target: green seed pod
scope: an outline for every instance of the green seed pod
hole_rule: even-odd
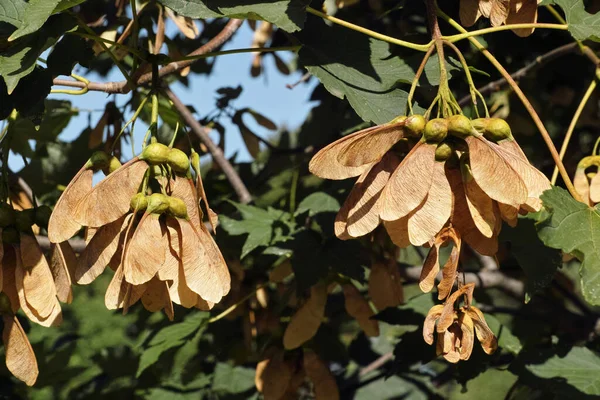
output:
[[[194,171],[198,173],[200,170],[200,157],[198,153],[194,151],[194,153],[193,151],[190,158],[191,160],[191,165],[194,170]]]
[[[35,214],[35,224],[39,226],[40,227],[47,228],[48,224],[52,211],[47,205],[41,205],[36,209]]]
[[[473,126],[471,123],[470,119],[463,115],[452,115],[448,120],[448,130],[450,134],[460,138],[464,138],[472,134],[474,130]]]
[[[397,116],[388,123],[390,124],[394,124],[402,122],[408,118],[405,116]]]
[[[448,160],[452,155],[454,150],[452,145],[450,143],[446,142],[441,142],[437,147],[435,153],[435,157],[436,161],[440,161],[440,162]]]
[[[405,126],[405,130],[407,134],[407,136],[412,137],[420,137],[425,129],[426,123],[425,118],[421,115],[413,115],[406,118]]]
[[[15,226],[19,231],[24,232],[29,232],[32,226],[35,222],[35,211],[32,207],[31,209],[27,209],[20,211],[16,211],[15,222]]]
[[[424,131],[424,137],[427,143],[439,143],[445,139],[447,135],[448,131],[448,120],[441,118],[431,119],[425,126]]]
[[[6,294],[4,293],[0,293],[0,314],[5,315],[11,315],[13,314],[12,309],[10,302],[10,300]]]
[[[160,143],[152,143],[144,148],[144,149],[139,157],[142,160],[144,160],[153,165],[163,163],[168,161],[169,155],[171,149],[164,145]]]
[[[131,210],[144,211],[148,206],[148,201],[146,196],[142,193],[138,193],[132,197],[130,201],[130,206]]]
[[[8,227],[8,228],[2,230],[2,243],[5,244],[18,244],[20,241],[20,236],[19,232],[16,228],[12,227]]]
[[[169,207],[168,212],[175,217],[180,218],[187,219],[188,217],[186,204],[180,198],[174,197],[168,197],[169,203]]]
[[[488,122],[487,126],[484,132],[484,137],[492,141],[497,142],[506,139],[512,138],[512,135],[510,127],[506,121],[502,119],[498,118],[490,118]]]
[[[489,122],[489,118],[478,118],[471,121],[472,125],[476,131],[480,132],[478,133],[483,133],[486,129]]]
[[[161,165],[154,165],[150,166],[150,176],[152,177],[156,177],[165,176],[166,170],[165,172],[165,168]]]
[[[163,194],[159,193],[155,193],[146,197],[147,201],[147,212],[155,214],[161,214],[168,210],[170,202],[169,201],[169,197]]]
[[[0,228],[4,228],[15,223],[15,212],[14,210],[9,204],[5,203],[0,203]]]
[[[93,168],[94,170],[98,170],[106,168],[109,165],[110,161],[109,155],[102,151],[95,151],[92,155],[86,164],[87,168]]]
[[[112,156],[107,166],[103,168],[103,173],[107,176],[117,170],[122,165],[118,158]]]
[[[171,148],[168,154],[168,162],[172,169],[177,173],[184,173],[184,174],[188,171],[190,167],[190,163],[189,158],[184,152],[175,148]]]
[[[467,153],[463,153],[460,158],[460,167],[462,178],[464,182],[470,182],[474,179],[471,170],[469,162],[469,157]]]

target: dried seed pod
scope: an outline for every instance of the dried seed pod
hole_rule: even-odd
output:
[[[343,284],[342,287],[345,299],[345,309],[349,315],[356,319],[366,336],[373,337],[379,336],[379,325],[377,320],[371,319],[375,314],[368,303],[353,284],[349,283],[347,284]]]
[[[12,314],[3,314],[2,316],[4,323],[2,338],[4,343],[5,351],[6,365],[9,371],[16,377],[24,382],[30,387],[36,382],[39,371],[35,355],[27,337],[16,316]]]
[[[278,400],[282,398],[286,392],[292,377],[293,371],[289,364],[284,360],[284,350],[276,348],[269,348],[266,353],[264,360],[260,362],[257,366],[255,378],[255,383],[257,390],[263,394],[265,400]]]
[[[66,303],[71,303],[72,299],[71,280],[71,276],[75,269],[78,260],[75,253],[68,242],[65,242],[53,245],[49,264],[56,288],[57,292],[57,296],[60,301]]]
[[[152,212],[148,211],[143,216],[129,242],[126,246],[123,258],[123,273],[127,282],[134,285],[140,285],[146,283],[154,276],[165,261],[165,255],[164,251],[155,251],[154,244],[161,243],[163,234],[158,215],[149,213]],[[149,210],[150,210],[151,199],[149,199]]]
[[[284,348],[289,350],[297,348],[312,338],[316,333],[321,323],[325,313],[325,308],[327,300],[327,286],[323,283],[319,283],[311,287],[311,295],[307,300],[297,311],[292,317],[285,331],[283,339]]]
[[[427,143],[439,143],[445,139],[448,133],[448,120],[441,118],[436,118],[427,122],[424,129],[423,134],[424,138]]]
[[[316,400],[335,400],[340,398],[338,386],[334,378],[326,364],[313,352],[309,352],[305,351],[303,363],[306,374],[311,381],[312,381]]]
[[[390,262],[386,264],[377,262],[372,264],[369,279],[369,295],[375,306],[380,311],[389,307],[396,307],[403,303],[404,297],[402,282],[398,268],[394,262]]]

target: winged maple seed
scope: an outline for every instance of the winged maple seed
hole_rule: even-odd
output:
[[[37,379],[38,371],[35,356],[24,332],[15,314],[20,308],[31,321],[46,327],[59,324],[63,319],[59,301],[70,302],[72,298],[71,287],[71,273],[76,256],[68,243],[53,246],[49,263],[34,235],[33,228],[47,228],[50,211],[48,207],[43,206],[21,210],[16,210],[6,203],[0,203],[0,288],[0,313],[4,321],[3,341],[5,346],[6,364],[11,373],[29,385],[33,385]]]
[[[591,207],[600,202],[600,156],[595,155],[583,158],[578,164],[574,178],[574,185],[577,191],[585,203]]]
[[[473,283],[464,285],[447,298],[443,305],[437,305],[431,308],[424,322],[423,335],[425,342],[431,345],[434,341],[434,336],[437,336],[436,353],[443,356],[448,361],[453,363],[469,359],[473,349],[474,340],[476,336],[486,354],[493,354],[498,346],[496,337],[488,326],[482,313],[479,309],[471,304],[474,286]],[[456,302],[461,296],[465,298],[464,305],[457,309]]]
[[[460,5],[460,19],[462,24],[466,27],[472,26],[481,16],[489,18],[492,26],[498,26],[504,24],[512,24],[533,23],[537,22],[537,7],[543,0],[461,0]],[[518,35],[523,37],[528,36],[534,31],[534,28],[520,28],[512,30]]]
[[[192,165],[197,175],[195,183],[191,176],[189,156],[179,150],[155,143],[147,146],[138,157],[109,172],[106,178],[93,187],[86,185],[87,190],[77,190],[82,175],[90,173],[99,163],[88,162],[65,191],[53,214],[54,239],[65,239],[85,225],[87,245],[78,260],[72,276],[78,284],[89,284],[109,266],[115,271],[105,296],[106,308],[127,310],[139,300],[148,311],[164,310],[169,318],[173,318],[173,302],[188,308],[195,307],[208,311],[230,291],[230,275],[222,255],[203,222],[203,213],[200,207],[200,197],[204,202],[212,228],[216,228],[216,214],[209,208],[199,172],[199,159],[192,157]],[[69,226],[60,222],[69,218],[76,223]]]
[[[494,254],[497,248],[497,237],[503,220],[512,225],[516,224],[518,214],[541,210],[539,195],[551,187],[547,178],[531,165],[514,139],[507,123],[500,119],[488,118],[471,121],[462,115],[456,115],[446,119],[437,118],[426,122],[421,116],[400,117],[388,124],[360,131],[330,144],[315,155],[309,165],[311,172],[323,178],[340,179],[361,175],[335,218],[335,234],[342,239],[358,237],[372,232],[382,220],[393,242],[400,247],[431,244],[438,233],[448,225],[454,226],[455,233],[483,254]],[[393,148],[400,141],[410,150],[397,156]]]

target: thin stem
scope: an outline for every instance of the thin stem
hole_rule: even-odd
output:
[[[560,14],[552,5],[545,5],[546,9],[554,16],[556,20],[560,22],[561,24],[565,24],[567,23],[565,19]]]
[[[185,56],[175,60],[172,62],[177,62],[202,59],[224,55],[246,53],[267,53],[281,51],[298,51],[303,46],[297,45],[292,46],[285,46],[266,48],[246,48],[226,50],[206,53],[198,55]]]
[[[496,32],[515,29],[528,28],[550,29],[563,30],[568,30],[568,25],[564,24],[538,23],[524,23],[520,24],[512,24],[504,25],[477,30],[468,32],[465,29],[464,33],[449,36],[445,36],[444,39],[452,43],[456,42],[461,40]]]
[[[311,7],[307,7],[306,11],[333,23],[337,24],[364,34],[371,37],[404,47],[423,52],[427,51],[432,43],[424,44],[421,45],[397,39],[379,33],[331,16],[316,10]]]
[[[118,140],[125,130],[129,125],[133,125],[132,126],[131,138],[133,142],[133,132],[134,124],[146,103],[149,97],[147,96],[142,99],[142,100],[131,119],[123,126],[117,136],[114,138],[113,143],[111,147],[111,154],[114,150],[114,148]]]
[[[594,156],[598,154],[598,149],[600,145],[600,136],[596,141],[594,146],[593,148],[592,155]]]
[[[581,201],[581,198],[575,189],[569,176],[561,160],[549,134],[539,116],[525,95],[511,76],[497,59],[475,38],[469,37],[468,39],[492,64],[504,77],[517,95],[529,113],[541,134],[547,146],[569,192],[575,199]],[[464,28],[438,8],[437,11],[439,16],[460,32],[466,32]]]
[[[179,130],[180,124],[177,120],[174,132],[170,142],[168,146],[170,148],[172,148],[175,142]]]
[[[407,115],[413,115],[412,104],[412,100],[419,80],[425,68],[427,63],[435,48],[435,46],[431,45],[424,56],[422,61],[415,74],[407,99]]]
[[[207,323],[213,323],[225,317],[250,298],[255,295],[257,291],[267,286],[270,282],[266,282],[256,287],[252,292],[245,296],[239,301],[222,312],[216,316],[209,319]]]
[[[458,57],[460,62],[463,67],[468,84],[471,97],[475,111],[478,117],[479,117],[477,102],[477,90],[474,83],[469,67],[464,56],[458,47],[452,43],[448,41],[444,41],[443,43],[452,49]],[[485,108],[485,101],[482,101]]]
[[[567,131],[560,150],[559,157],[562,160],[565,154],[569,143],[575,128],[580,117],[586,105],[597,85],[596,80],[597,79],[593,79],[579,104],[571,121]],[[558,174],[558,169],[559,168],[555,167],[552,175],[551,182],[554,185],[556,182]]]
[[[81,76],[75,74],[71,74],[71,78],[72,77],[77,81],[81,82],[85,84],[85,87],[84,87],[79,90],[54,89],[51,89],[51,93],[55,94],[57,93],[71,95],[81,95],[86,94],[89,90],[88,86],[90,82],[89,80]]]

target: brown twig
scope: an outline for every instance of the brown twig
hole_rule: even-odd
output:
[[[189,110],[173,92],[169,88],[165,88],[164,91],[168,98],[172,101],[175,108],[192,131],[206,145],[214,160],[223,171],[238,196],[240,202],[246,204],[250,202],[252,198],[247,188],[229,161],[228,161],[223,152],[210,138],[206,129],[202,127]]]
[[[573,52],[578,49],[578,43],[574,42],[559,47],[537,57],[522,68],[511,74],[511,76],[514,80],[518,80],[524,77],[535,68],[543,64],[553,60],[559,57]],[[503,77],[494,81],[493,81],[478,89],[478,90],[482,95],[499,90],[503,87],[508,85],[508,81]],[[461,106],[467,105],[471,97],[467,95],[460,99],[459,104]]]
[[[131,90],[126,81],[99,83],[95,82],[87,83],[55,78],[53,82],[54,85],[82,88],[86,88],[91,91],[100,91],[110,93],[126,94]],[[235,19],[231,19],[225,26],[222,31],[205,44],[187,55],[188,57],[199,56],[213,51],[224,44],[228,40],[229,40],[242,24],[243,20]],[[191,60],[174,61],[161,68],[158,73],[160,79],[168,75],[181,70],[193,64],[198,59],[189,59]],[[152,72],[148,72],[140,76],[136,81],[136,85],[143,85],[152,82]]]

